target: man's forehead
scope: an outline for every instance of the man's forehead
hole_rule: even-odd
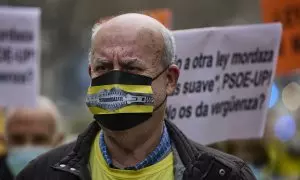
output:
[[[131,62],[134,60],[138,60],[134,62],[149,61],[146,59],[151,57],[151,61],[153,61],[160,57],[164,48],[164,43],[162,38],[154,32],[148,29],[140,29],[139,31],[129,30],[118,30],[114,29],[111,31],[100,31],[92,45],[93,53],[93,59],[103,60],[107,58],[110,60],[115,59],[114,57],[118,57],[117,59]]]
[[[150,44],[154,42],[159,45],[163,42],[163,38],[162,35],[159,30],[141,26],[142,27],[136,27],[129,25],[125,24],[119,24],[121,25],[115,24],[117,25],[106,26],[102,28],[99,29],[94,38],[92,44],[93,45],[97,44],[98,45],[104,44],[119,45],[124,43],[133,45],[136,44],[146,42]]]
[[[29,110],[16,110],[12,116],[11,115],[9,119],[6,120],[8,121],[7,124],[8,126],[16,123],[21,125],[22,124],[26,125],[29,124],[38,123],[48,125],[55,125],[55,119],[50,112],[47,111],[42,109],[31,110],[27,109]]]
[[[154,38],[161,39],[162,35],[160,31],[162,29],[163,25],[161,24],[156,20],[148,16],[140,14],[130,13],[114,17],[107,21],[101,24],[101,28],[96,28],[98,32],[94,32],[97,37],[94,39],[98,40],[99,36],[106,39],[114,37],[121,38],[121,40],[124,38],[128,38],[128,39],[132,38],[136,40],[139,38],[137,37],[143,38],[143,36],[151,36]]]
[[[92,44],[92,56],[93,60],[99,61],[108,59],[109,60],[116,59],[121,60],[128,61],[132,62],[132,59],[137,59],[136,63],[140,61],[145,61],[153,63],[161,57],[164,46],[164,40],[163,36],[161,32],[161,27],[160,23],[150,17],[143,15],[139,15],[132,14],[128,15],[123,15],[112,19],[102,24],[98,31],[93,35]]]

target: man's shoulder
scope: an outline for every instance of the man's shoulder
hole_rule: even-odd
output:
[[[250,180],[254,180],[255,178],[252,172],[243,160],[228,154],[219,151],[199,144],[190,140],[181,132],[177,126],[166,119],[165,123],[168,129],[169,134],[174,144],[180,158],[187,171],[185,171],[186,176],[204,177],[204,176],[208,179],[220,179],[231,179]]]
[[[244,166],[246,163],[241,159],[237,157],[223,152],[209,147],[194,143],[198,150],[201,152],[207,153],[212,156],[217,160],[231,167],[242,166]]]
[[[36,158],[33,162],[41,162],[46,163],[51,166],[58,162],[64,157],[71,153],[74,147],[76,142],[70,142],[72,143],[65,144],[53,149],[46,153]]]
[[[220,165],[220,167],[228,167],[226,168],[232,172],[232,174],[233,174],[241,179],[255,179],[255,178],[252,172],[246,162],[245,162],[241,159],[237,157],[220,151],[209,147],[198,144],[199,143],[192,142],[195,146],[199,152],[199,154],[205,154],[212,159],[213,159],[214,162]]]
[[[45,172],[48,172],[50,168],[60,161],[60,160],[66,156],[71,153],[75,145],[75,142],[70,142],[72,143],[65,144],[53,149],[46,153],[39,156],[33,160],[22,170],[18,176],[19,179],[23,179],[21,176],[27,177],[25,178],[32,177],[33,175],[36,177],[42,177],[48,173]]]

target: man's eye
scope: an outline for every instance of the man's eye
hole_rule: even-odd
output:
[[[36,145],[40,145],[47,144],[50,140],[50,138],[45,135],[35,135],[32,139],[32,144]]]
[[[22,135],[12,135],[8,137],[10,138],[9,139],[12,144],[17,145],[22,145],[26,143],[26,136]]]
[[[96,66],[95,69],[97,71],[103,71],[108,70],[108,68],[104,66]]]
[[[126,67],[125,70],[130,71],[139,71],[140,69],[140,68],[132,66],[130,67]]]

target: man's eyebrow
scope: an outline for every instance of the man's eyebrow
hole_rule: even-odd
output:
[[[93,59],[93,62],[96,64],[108,64],[112,63],[112,62],[105,58],[97,57]]]
[[[120,64],[127,65],[125,66],[134,65],[144,65],[144,63],[140,60],[136,58],[134,59],[124,59],[120,61]]]

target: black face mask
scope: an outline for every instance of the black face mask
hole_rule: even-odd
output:
[[[102,126],[113,131],[120,131],[132,128],[148,120],[152,115],[152,113],[162,106],[166,100],[167,96],[165,98],[157,107],[154,107],[154,102],[153,93],[151,85],[153,81],[159,77],[167,68],[153,78],[149,77],[115,70],[95,78],[93,78],[87,94],[86,103],[89,109],[94,115],[95,120]]]

